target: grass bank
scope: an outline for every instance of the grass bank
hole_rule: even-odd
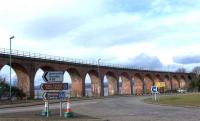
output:
[[[200,94],[183,94],[185,95],[181,95],[165,96],[161,96],[159,100],[159,102],[157,102],[153,100],[151,99],[153,98],[148,98],[143,101],[147,103],[166,105],[178,106],[189,107],[200,107]]]

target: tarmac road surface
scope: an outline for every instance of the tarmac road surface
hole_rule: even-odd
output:
[[[122,121],[200,121],[200,108],[188,108],[180,107],[164,106],[149,104],[145,104],[142,100],[147,97],[145,97],[136,97],[132,96],[128,97],[117,97],[101,99],[88,100],[72,102],[72,110],[76,117],[70,120],[97,120]],[[44,107],[44,105],[38,105],[36,106],[9,108],[0,109],[0,120],[8,118],[8,117],[13,119],[16,118],[20,118],[45,119],[45,117],[41,117],[39,114]],[[47,119],[60,120],[64,120],[63,118],[59,118],[59,104],[51,104],[50,107],[52,115]],[[28,119],[23,119],[26,120]]]

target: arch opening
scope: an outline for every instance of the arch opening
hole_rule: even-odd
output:
[[[3,83],[5,83],[12,86],[12,87],[16,87],[19,88],[18,83],[18,79],[15,71],[12,67],[11,70],[11,81],[10,78],[10,66],[8,65],[2,65],[2,67],[0,69],[0,81]],[[6,100],[4,99],[9,99],[10,97],[10,95],[9,90],[7,89],[8,91],[5,92],[1,91],[0,94],[0,100],[2,99]],[[11,92],[13,92],[12,90],[11,88]],[[13,96],[13,93],[12,94]]]
[[[65,96],[67,97],[71,97],[72,95],[72,81],[70,76],[68,72],[66,70],[64,73],[64,77],[63,77],[64,79],[63,83],[68,83],[68,90],[66,90],[66,92]]]
[[[43,94],[40,86],[41,86],[42,83],[46,83],[45,82],[42,77],[44,73],[44,72],[40,67],[36,72],[34,79],[34,98],[37,99],[41,99],[42,98],[42,94]]]
[[[122,73],[121,77],[120,75],[122,82],[122,88],[121,93],[125,95],[130,95],[131,93],[131,81],[128,74],[126,73]]]
[[[164,78],[165,85],[164,92],[167,93],[171,92],[171,84],[170,79],[168,75],[167,74]]]
[[[69,74],[72,81],[71,87],[72,91],[72,97],[83,97],[85,94],[85,89],[84,91],[85,85],[85,84],[82,78],[77,70],[73,68],[69,68],[71,69],[67,69],[67,71]]]
[[[90,87],[91,91],[90,89],[91,95],[91,96],[95,96],[96,97],[101,95],[101,88],[102,86],[100,78],[98,73],[96,70],[92,70],[88,72],[88,77],[87,81],[88,79],[91,85]]]
[[[119,95],[122,95],[123,94],[122,89],[122,79],[120,75],[119,80]]]
[[[16,63],[12,63],[11,74],[11,85],[15,87],[17,87],[22,90],[25,94],[26,97],[30,97],[30,78],[25,68],[21,65]],[[3,74],[1,74],[7,83],[10,84],[10,75],[9,77],[10,71],[10,66],[8,65],[4,65],[1,69],[1,73]],[[13,95],[13,92],[12,93]]]
[[[51,71],[55,71],[55,69],[49,66],[43,65],[45,66],[40,66],[36,71],[34,75],[34,98],[37,99],[41,99],[43,94],[43,90],[41,89],[41,85],[42,83],[46,83],[43,78],[42,75],[43,77],[44,72]]]
[[[157,82],[161,83],[159,82],[164,82],[161,78],[161,76],[160,75],[156,75],[155,78],[154,83],[155,81],[155,85]],[[163,93],[164,93],[164,88],[166,87],[158,87],[158,92]]]
[[[184,77],[185,76],[181,76],[180,81],[180,88],[182,89],[186,89],[188,87],[186,83],[186,81]]]
[[[173,76],[172,79],[172,90],[173,92],[177,92],[178,87],[179,89],[179,85],[178,78],[175,76]]]
[[[143,85],[142,78],[140,74],[135,74],[132,79],[133,81],[134,79],[134,83],[133,87],[134,85],[133,90],[134,88],[133,93],[136,95],[141,95],[143,92]]]
[[[91,85],[93,85],[90,77],[88,73],[87,72],[85,79],[85,96],[89,97],[93,96],[93,93],[92,92],[94,91],[94,87]]]
[[[106,77],[108,81],[108,95],[117,95],[118,93],[118,82],[116,77],[113,72],[108,72],[106,75]]]
[[[144,90],[145,94],[150,94],[151,92],[151,88],[153,85],[153,81],[152,77],[148,74],[144,76]]]
[[[5,81],[6,83],[10,84],[10,66],[9,65],[5,65],[1,67],[3,68],[0,69],[0,75],[1,81]],[[18,79],[16,73],[12,67],[11,70],[11,85],[14,86],[18,87]]]
[[[104,96],[108,96],[108,80],[106,76],[106,74],[103,79],[104,91]]]

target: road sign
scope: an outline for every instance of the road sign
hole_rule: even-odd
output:
[[[45,100],[58,99],[64,99],[65,95],[65,92],[44,92],[43,95],[43,99]]]
[[[59,95],[59,99],[64,99],[65,97],[65,92],[59,92],[59,93],[58,97]]]
[[[165,87],[165,82],[160,82],[160,86],[163,87]]]
[[[68,83],[42,83],[41,85],[41,89],[44,90],[67,90],[68,88]]]
[[[157,82],[154,84],[158,87],[165,87],[165,82]]]
[[[44,81],[47,82],[51,83],[62,82],[63,81],[63,77],[64,73],[61,71],[47,71],[49,72],[45,72],[42,77],[43,77]]]
[[[156,93],[158,91],[156,86],[152,86],[151,88],[151,92],[154,93]]]

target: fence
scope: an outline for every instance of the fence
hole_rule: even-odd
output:
[[[44,54],[28,52],[24,51],[16,50],[11,50],[11,54],[12,56],[16,56],[27,57],[37,59],[42,59],[61,62],[66,62],[80,64],[84,64],[94,66],[104,67],[108,67],[122,69],[140,70],[147,71],[156,71],[163,72],[167,72],[170,70],[160,69],[151,69],[146,67],[142,67],[130,65],[126,65],[114,64],[100,62],[92,60],[86,60],[74,58],[70,58],[66,57],[55,56]],[[10,50],[5,48],[0,48],[0,54],[10,55]]]

